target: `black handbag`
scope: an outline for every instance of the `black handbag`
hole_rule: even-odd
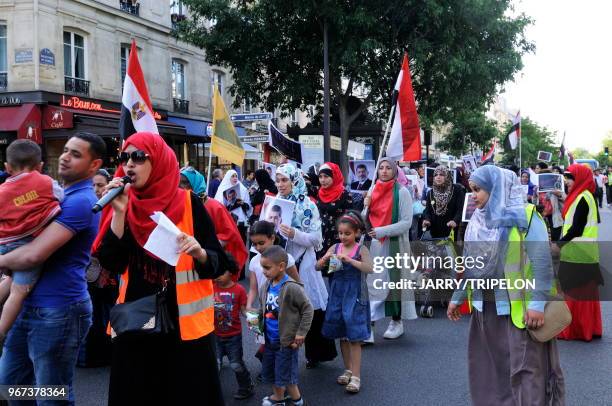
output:
[[[171,319],[168,310],[166,294],[166,288],[164,288],[156,294],[147,296],[137,300],[127,303],[118,304],[113,307],[110,312],[111,340],[126,333],[157,334],[169,333],[175,329],[174,324]]]

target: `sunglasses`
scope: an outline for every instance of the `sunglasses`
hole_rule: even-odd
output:
[[[149,155],[145,152],[141,150],[137,150],[130,153],[125,152],[121,152],[117,158],[120,164],[125,164],[131,159],[133,163],[138,164],[142,164],[148,159]]]

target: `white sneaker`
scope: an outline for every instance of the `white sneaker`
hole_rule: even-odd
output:
[[[395,339],[399,337],[404,334],[403,324],[402,321],[396,321],[392,320],[383,336],[386,339]]]
[[[375,340],[374,339],[374,332],[372,328],[371,332],[370,337],[362,342],[364,342],[364,344],[374,344]]]

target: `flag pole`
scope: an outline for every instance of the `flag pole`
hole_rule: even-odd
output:
[[[390,113],[388,119],[382,143],[379,152],[378,158],[376,162],[376,166],[375,171],[372,182],[372,186],[370,188],[370,192],[374,186],[377,179],[378,170],[378,166],[382,157],[383,152],[385,147],[393,118],[396,108],[398,94],[398,90],[394,90],[392,101],[392,105]]]
[[[519,119],[519,143],[519,169],[521,169],[523,168],[522,163],[522,133],[521,128],[522,124],[522,120]],[[520,108],[518,114],[520,115]]]
[[[211,167],[212,163],[212,154],[211,150],[212,144],[212,139],[210,144],[209,151],[209,159],[207,173],[207,194],[210,187]]]

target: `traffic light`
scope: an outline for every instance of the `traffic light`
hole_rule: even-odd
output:
[[[604,147],[604,154],[606,157],[609,156],[609,147],[605,146],[607,147]]]

